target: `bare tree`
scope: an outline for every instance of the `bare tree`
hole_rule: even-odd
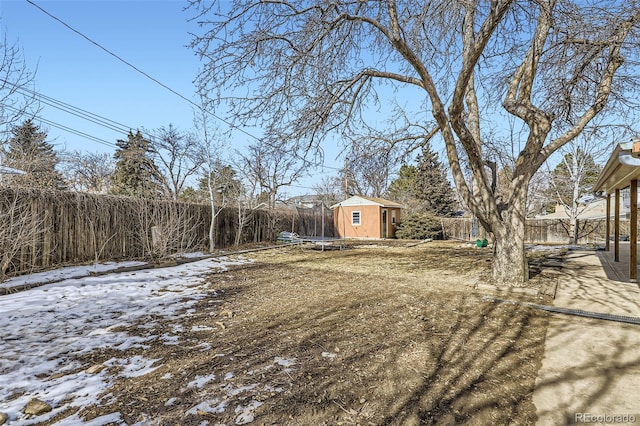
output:
[[[251,173],[247,173],[243,170],[241,162],[235,166],[240,171],[243,176],[243,180],[236,187],[236,210],[238,219],[235,240],[235,245],[239,245],[243,239],[245,231],[245,227],[251,218],[255,216],[261,207],[268,207],[267,203],[261,201],[260,194],[260,185],[257,176]],[[253,237],[254,241],[258,241],[258,230],[256,226]],[[238,158],[242,162],[242,158]]]
[[[16,43],[11,43],[7,40],[6,31],[0,40],[0,131],[6,132],[8,125],[13,125],[25,118],[29,118],[36,114],[38,105],[35,92],[32,91],[29,86],[33,83],[34,78],[34,74],[29,71],[20,51]]]
[[[202,151],[202,146],[198,139],[193,135],[181,132],[170,123],[167,127],[162,127],[152,132],[151,145],[155,162],[158,168],[159,178],[167,198],[177,201],[185,187],[187,180],[197,174],[206,160],[205,156]]]
[[[43,224],[44,220],[43,215],[35,212],[33,208],[33,204],[29,202],[27,193],[21,193],[17,191],[9,190],[0,191],[0,282],[5,280],[7,272],[14,267],[13,263],[20,252],[26,247],[38,247],[37,243],[44,232]]]
[[[129,201],[133,209],[139,230],[138,237],[143,249],[143,255],[152,259],[157,260],[166,258],[177,253],[184,253],[201,249],[201,233],[203,217],[191,215],[186,204],[162,200],[158,201],[132,197]]]
[[[330,206],[337,203],[342,199],[343,189],[342,181],[340,176],[329,176],[321,179],[318,183],[313,186],[314,191],[318,199],[322,200],[326,205]]]
[[[532,178],[529,187],[529,194],[527,198],[527,217],[531,217],[548,212],[552,202],[548,196],[549,180],[549,176],[545,169],[540,169]]]
[[[260,191],[265,194],[268,206],[270,210],[274,209],[279,196],[284,188],[293,184],[306,173],[307,164],[294,154],[287,150],[285,145],[278,146],[258,142],[249,145],[244,153],[239,153],[240,161],[242,165],[241,169],[249,181],[257,182],[259,186]]]
[[[228,173],[225,173],[225,166],[223,166],[219,155],[220,150],[213,147],[209,147],[205,169],[206,186],[208,193],[208,199],[212,210],[211,221],[209,231],[209,249],[212,253],[215,248],[215,244],[217,224],[217,219],[221,211],[233,201],[228,192],[233,191],[233,184]]]
[[[583,134],[584,137],[578,137],[559,151],[562,155],[561,160],[553,170],[549,172],[550,189],[553,197],[564,210],[569,218],[568,232],[572,243],[577,244],[579,237],[578,217],[585,209],[592,196],[591,188],[598,178],[601,168],[597,163],[605,154],[605,150],[602,144],[595,143]]]
[[[354,146],[347,156],[348,160],[346,170],[349,192],[362,195],[376,197],[382,197],[387,190],[390,183],[389,177],[390,177],[394,163],[386,150],[375,150],[370,147]]]
[[[397,98],[402,91],[411,88],[414,101],[401,109],[419,108],[413,111],[423,124],[434,123],[433,131],[421,133],[428,136],[437,132],[445,146],[451,172],[461,198],[494,238],[493,280],[501,284],[520,285],[529,278],[524,242],[524,229],[528,189],[531,178],[550,156],[579,135],[595,116],[612,112],[633,114],[628,93],[638,87],[637,42],[640,7],[638,0],[587,2],[560,0],[431,1],[417,0],[302,2],[238,0],[231,3],[191,0],[191,5],[206,32],[194,39],[192,45],[207,62],[199,78],[201,90],[228,103],[237,124],[264,123],[267,133],[312,146],[328,135],[373,127],[379,118],[369,113],[381,111],[382,99]],[[502,198],[494,195],[496,167],[485,167],[495,160],[487,156],[485,123],[513,117],[522,131],[508,190]],[[465,176],[465,165],[472,172]]]
[[[63,160],[62,171],[65,179],[70,188],[75,191],[84,192],[105,194],[109,192],[111,180],[111,176],[114,172],[115,164],[112,154],[106,153],[74,151],[70,153],[62,156]]]

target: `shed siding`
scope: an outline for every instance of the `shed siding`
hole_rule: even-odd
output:
[[[336,226],[336,231],[339,237],[344,238],[381,238],[381,212],[379,206],[371,205],[361,205],[357,206],[340,206],[334,209],[334,222]],[[360,211],[361,225],[357,226],[352,225],[351,220],[353,211]]]
[[[343,238],[382,238],[384,234],[382,220],[382,209],[387,210],[387,237],[391,238],[395,236],[396,225],[401,221],[401,209],[392,207],[390,208],[373,205],[358,205],[356,206],[339,206],[334,209],[334,219],[335,229],[338,237]],[[360,225],[352,225],[352,212],[360,212]],[[392,222],[395,215],[395,223]]]

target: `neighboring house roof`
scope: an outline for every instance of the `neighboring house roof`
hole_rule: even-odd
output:
[[[318,195],[309,194],[305,194],[305,195],[294,196],[288,199],[287,202],[290,203],[311,203],[318,202],[320,198]]]
[[[333,209],[340,206],[350,206],[373,205],[377,205],[383,207],[398,208],[402,208],[402,205],[393,201],[388,200],[381,198],[371,197],[359,195],[355,195],[351,197],[336,204],[331,206],[330,208]]]
[[[291,204],[297,206],[295,207],[313,208],[322,204],[322,200],[320,196],[316,195],[302,195],[300,196],[296,196],[292,197],[287,200],[287,204]]]
[[[26,174],[26,172],[24,171],[0,165],[0,174]]]
[[[577,219],[600,219],[606,217],[606,200],[600,199],[580,208]],[[534,218],[538,219],[568,219],[569,217],[565,209],[562,205],[557,205],[554,213],[543,215],[539,215]],[[623,207],[623,210],[628,211],[628,208]]]

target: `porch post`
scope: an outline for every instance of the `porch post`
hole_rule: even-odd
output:
[[[610,207],[611,201],[611,196],[608,192],[607,194],[606,201],[606,211],[605,234],[605,249],[606,251],[610,251],[610,223],[611,205]]]
[[[629,259],[630,265],[629,278],[631,282],[636,282],[637,278],[637,201],[638,196],[637,192],[638,188],[637,179],[632,179],[630,187],[630,234],[629,238],[630,250],[630,255]]]
[[[614,261],[619,263],[619,248],[620,226],[620,189],[615,189],[615,203],[614,210],[615,214],[614,219]]]

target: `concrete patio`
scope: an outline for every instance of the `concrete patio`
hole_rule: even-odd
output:
[[[640,325],[629,324],[570,315],[552,314],[547,333],[544,358],[539,372],[533,397],[537,410],[539,425],[592,424],[640,424]],[[561,270],[554,306],[558,307],[625,316],[640,317],[640,289],[637,284],[629,281],[629,243],[620,243],[620,262],[613,262],[613,251],[571,251]]]

